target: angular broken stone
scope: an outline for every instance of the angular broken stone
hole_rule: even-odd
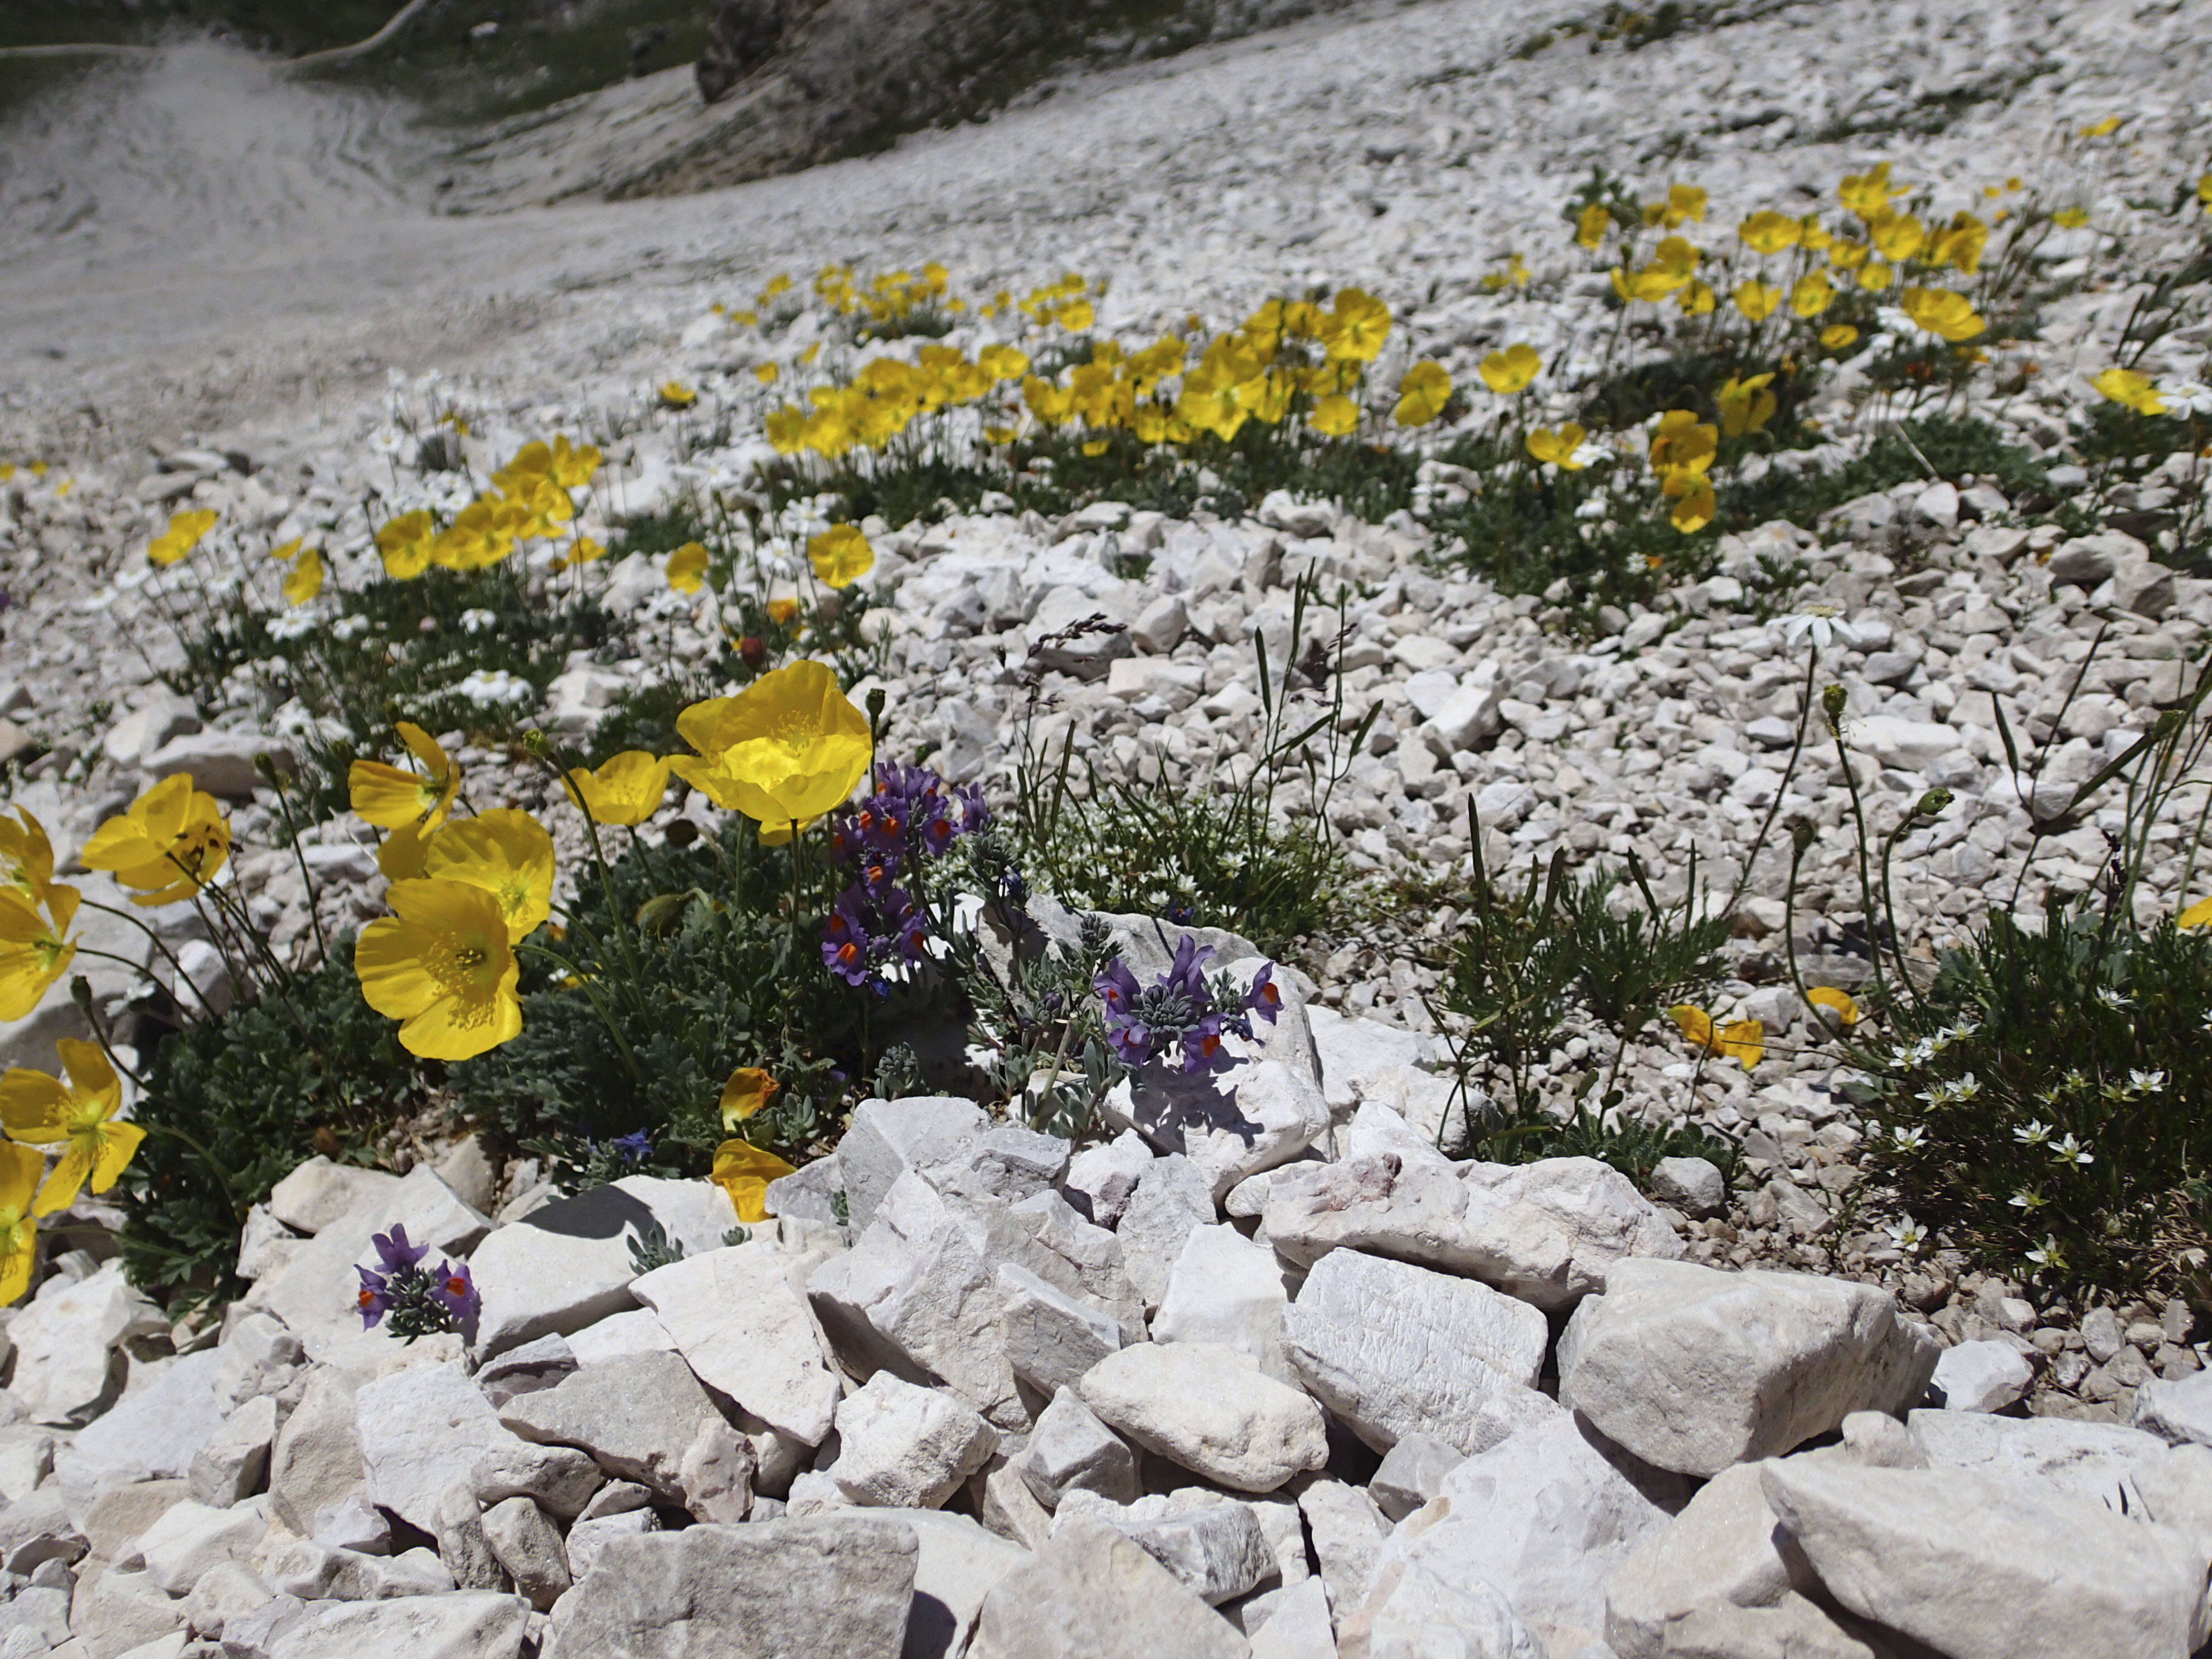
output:
[[[571,1577],[562,1535],[544,1510],[527,1496],[514,1496],[495,1503],[482,1513],[482,1525],[492,1553],[514,1582],[516,1590],[540,1612],[547,1611],[570,1586]]]
[[[1207,1182],[1192,1163],[1177,1154],[1153,1160],[1142,1172],[1125,1206],[1116,1231],[1129,1278],[1141,1297],[1147,1314],[1158,1310],[1167,1289],[1174,1264],[1192,1231],[1213,1224],[1217,1218]]]
[[[1375,1449],[1387,1451],[1403,1434],[1429,1432],[1469,1453],[1478,1449],[1475,1423],[1482,1407],[1496,1395],[1533,1391],[1550,1340],[1547,1320],[1538,1310],[1475,1282],[1344,1249],[1321,1258],[1284,1317],[1290,1364],[1307,1389]]]
[[[854,1504],[880,1507],[933,1509],[942,1504],[986,1461],[998,1443],[997,1432],[981,1417],[944,1393],[910,1384],[888,1372],[881,1372],[840,1404],[836,1422],[840,1451],[830,1472],[841,1491]]]
[[[516,1397],[499,1410],[496,1420],[505,1430],[535,1443],[577,1447],[591,1454],[605,1470],[619,1479],[638,1481],[681,1502],[681,1464],[704,1422],[721,1415],[680,1355],[650,1351],[582,1367],[553,1389]]]
[[[841,1389],[818,1324],[805,1295],[805,1277],[827,1259],[819,1252],[787,1253],[764,1238],[717,1249],[658,1269],[633,1282],[630,1293],[654,1312],[699,1378],[782,1433],[811,1446],[822,1443],[834,1417]]]
[[[516,1437],[502,1425],[499,1415],[457,1363],[419,1366],[362,1384],[353,1400],[361,1456],[373,1500],[425,1532],[434,1530],[441,1497],[486,1451],[513,1446]]]
[[[1139,1493],[1139,1472],[1133,1451],[1092,1413],[1073,1388],[1062,1387],[1040,1416],[1015,1465],[1036,1500],[1048,1509],[1056,1508],[1069,1490],[1084,1490],[1120,1504],[1133,1502]]]
[[[1223,1071],[1188,1073],[1163,1063],[1147,1066],[1110,1091],[1103,1113],[1117,1127],[1133,1128],[1163,1154],[1186,1156],[1207,1183],[1209,1200],[1217,1204],[1239,1181],[1297,1158],[1327,1133],[1330,1126],[1328,1106],[1316,1082],[1276,1059],[1240,1060]]]
[[[1523,1165],[1472,1164],[1463,1170],[1387,1152],[1354,1158],[1281,1177],[1271,1184],[1261,1225],[1279,1255],[1309,1267],[1334,1249],[1348,1248],[1477,1279],[1548,1312],[1565,1309],[1603,1285],[1612,1264],[1630,1257],[1676,1258],[1683,1248],[1673,1230],[1625,1177],[1594,1158],[1553,1158]]]
[[[1104,1423],[1155,1453],[1237,1491],[1270,1492],[1302,1471],[1323,1468],[1328,1457],[1322,1408],[1302,1393],[1262,1375],[1232,1350],[1218,1344],[1182,1343],[1128,1347],[1101,1362],[1077,1386],[1084,1401]]]
[[[1678,1261],[1628,1259],[1613,1266],[1603,1299],[1577,1314],[1575,1342],[1563,1361],[1561,1392],[1605,1434],[1650,1465],[1685,1474],[1709,1476],[1732,1464],[1782,1454],[1836,1427],[1853,1411],[1900,1413],[1922,1398],[1941,1349],[1930,1333],[1901,1317],[1890,1293],[1857,1282],[1760,1270],[1734,1272]]]
[[[908,1625],[919,1553],[913,1528],[830,1516],[732,1525],[696,1525],[683,1530],[617,1536],[605,1540],[594,1565],[556,1607],[551,1626],[558,1659],[697,1659],[706,1649],[731,1659],[778,1659],[801,1655],[829,1659],[896,1659]]]
[[[1105,1356],[1121,1347],[1123,1333],[1119,1322],[1093,1305],[1069,1295],[1023,1267],[1004,1262],[996,1268],[996,1285],[1003,1307],[1001,1329],[1008,1361],[1015,1375],[1041,1392],[1054,1391],[1073,1383]]]
[[[1063,1527],[1024,1564],[1010,1571],[984,1600],[969,1651],[970,1659],[1244,1659],[1249,1650],[1243,1638],[1200,1599],[1130,1539],[1107,1527],[1078,1522]]]
[[[1172,1268],[1152,1328],[1154,1340],[1218,1342],[1244,1354],[1264,1373],[1284,1382],[1296,1382],[1285,1348],[1285,1313],[1289,1301],[1279,1263],[1272,1250],[1243,1237],[1234,1226],[1226,1224],[1195,1228],[1187,1237]]]

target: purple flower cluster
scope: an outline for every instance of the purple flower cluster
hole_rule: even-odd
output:
[[[361,1282],[356,1300],[366,1329],[373,1328],[390,1316],[392,1332],[410,1340],[419,1335],[441,1330],[471,1331],[482,1304],[467,1264],[442,1260],[437,1274],[427,1273],[420,1265],[428,1254],[428,1247],[410,1243],[404,1224],[394,1224],[390,1233],[373,1237],[381,1272],[356,1266]]]
[[[1194,1073],[1216,1064],[1226,1034],[1252,1040],[1251,1015],[1273,1024],[1281,1005],[1281,994],[1273,981],[1273,963],[1263,965],[1242,995],[1225,973],[1209,982],[1201,969],[1212,947],[1200,946],[1187,933],[1180,941],[1170,965],[1152,986],[1140,986],[1127,963],[1118,955],[1092,981],[1104,1006],[1107,1042],[1124,1064],[1137,1067],[1181,1046],[1182,1071]]]
[[[925,958],[929,935],[927,918],[909,888],[924,864],[947,851],[957,839],[987,827],[990,817],[979,787],[955,788],[926,769],[892,763],[879,770],[877,789],[854,809],[834,820],[830,831],[832,853],[839,860],[856,866],[860,878],[837,898],[826,927],[821,949],[825,965],[850,985],[886,990],[882,969],[894,962],[917,967]]]

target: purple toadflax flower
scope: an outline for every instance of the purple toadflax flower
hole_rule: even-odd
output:
[[[1094,978],[1093,987],[1104,1006],[1105,1034],[1109,1044],[1125,1064],[1135,1068],[1180,1047],[1182,1068],[1187,1074],[1210,1068],[1222,1058],[1224,1037],[1232,1034],[1249,1042],[1253,1038],[1251,1014],[1273,1024],[1280,1008],[1280,990],[1273,983],[1273,963],[1262,965],[1249,989],[1240,994],[1227,974],[1207,981],[1202,968],[1212,950],[1184,934],[1167,969],[1149,987],[1140,985],[1123,958],[1117,956]]]

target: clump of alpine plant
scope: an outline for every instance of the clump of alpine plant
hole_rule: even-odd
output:
[[[422,1267],[428,1247],[410,1243],[404,1224],[394,1224],[390,1233],[374,1236],[380,1271],[356,1266],[361,1282],[356,1300],[366,1330],[385,1323],[389,1333],[410,1342],[421,1336],[451,1331],[471,1337],[481,1304],[467,1264],[442,1260],[434,1275]]]
[[[1103,1004],[1106,1041],[1118,1057],[1133,1070],[1180,1052],[1180,1067],[1187,1074],[1212,1068],[1222,1059],[1224,1037],[1231,1034],[1253,1041],[1252,1016],[1274,1023],[1282,998],[1273,981],[1273,963],[1264,963],[1246,990],[1224,971],[1208,980],[1202,969],[1213,950],[1184,935],[1168,969],[1150,986],[1141,986],[1123,957],[1117,955],[1092,981]]]

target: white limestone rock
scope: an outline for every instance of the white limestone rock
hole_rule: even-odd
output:
[[[1154,1158],[1141,1173],[1125,1206],[1116,1231],[1127,1275],[1140,1295],[1147,1315],[1158,1310],[1165,1294],[1173,1267],[1190,1234],[1198,1228],[1212,1225],[1217,1218],[1212,1197],[1204,1174],[1179,1153]]]
[[[1133,1541],[1109,1528],[1080,1522],[1059,1529],[1029,1560],[1008,1573],[982,1601],[968,1659],[1249,1659],[1245,1638]]]
[[[2098,1502],[1957,1469],[1897,1470],[1802,1458],[1765,1464],[1759,1478],[1767,1503],[1830,1594],[1847,1610],[1922,1642],[1954,1659],[2075,1659],[2092,1652],[2109,1659],[2166,1659],[2195,1651],[2206,1640],[2206,1553],[2175,1529],[2119,1514]]]
[[[2212,1446],[2212,1370],[2201,1370],[2179,1379],[2151,1379],[2137,1388],[2130,1425],[2176,1444],[2189,1443]]]
[[[1295,1159],[1328,1132],[1329,1109],[1317,1084],[1278,1059],[1239,1060],[1222,1071],[1187,1073],[1164,1062],[1147,1066],[1111,1091],[1102,1111],[1115,1127],[1133,1128],[1162,1153],[1187,1156],[1207,1182],[1210,1200],[1216,1204],[1242,1179]]]
[[[553,1389],[515,1397],[497,1411],[496,1421],[506,1431],[537,1444],[574,1446],[589,1452],[609,1474],[621,1480],[638,1481],[680,1503],[683,1498],[680,1469],[704,1422],[720,1419],[720,1411],[680,1357],[670,1352],[634,1354],[580,1368]]]
[[[167,1332],[169,1324],[149,1300],[126,1282],[120,1261],[112,1261],[76,1283],[52,1278],[10,1322],[8,1334],[16,1353],[9,1390],[30,1420],[74,1427],[100,1415],[115,1402],[125,1380],[122,1345],[130,1339]]]
[[[1322,1408],[1303,1394],[1262,1375],[1233,1350],[1214,1343],[1141,1344],[1107,1358],[1082,1379],[1078,1389],[1085,1402],[1105,1424],[1158,1455],[1237,1491],[1272,1492],[1301,1471],[1322,1468],[1328,1459]]]
[[[562,1534],[544,1510],[527,1496],[514,1496],[499,1501],[483,1511],[482,1522],[492,1553],[514,1582],[517,1592],[541,1613],[547,1611],[572,1583]]]
[[[1994,1339],[1959,1343],[1941,1352],[1930,1379],[1930,1395],[1945,1409],[1989,1413],[2000,1411],[2024,1398],[2033,1383],[2034,1372],[2027,1359],[2012,1345]]]
[[[998,1433],[981,1417],[945,1394],[909,1383],[888,1372],[879,1372],[864,1387],[844,1399],[836,1413],[840,1452],[829,1472],[849,1501],[865,1506],[933,1510],[941,1506],[988,1457],[998,1443]]]
[[[1285,1349],[1285,1313],[1289,1302],[1281,1268],[1273,1251],[1248,1239],[1234,1227],[1224,1224],[1194,1228],[1186,1237],[1171,1270],[1151,1333],[1157,1342],[1196,1341],[1218,1343],[1242,1353],[1265,1374],[1284,1382],[1297,1382]]]
[[[1613,1263],[1633,1256],[1675,1259],[1683,1248],[1673,1230],[1625,1177],[1595,1159],[1556,1158],[1523,1165],[1470,1164],[1462,1170],[1388,1153],[1349,1158],[1273,1182],[1261,1223],[1278,1253],[1298,1265],[1310,1265],[1334,1248],[1350,1248],[1480,1279],[1547,1312],[1565,1309],[1602,1285]]]
[[[1061,1387],[1038,1418],[1025,1446],[1012,1462],[1031,1492],[1046,1509],[1056,1509],[1068,1492],[1080,1489],[1122,1504],[1134,1502],[1139,1492],[1139,1470],[1132,1449],[1095,1415],[1072,1387]]]
[[[805,1297],[806,1277],[828,1257],[817,1251],[788,1252],[763,1237],[712,1251],[665,1267],[635,1281],[630,1292],[655,1313],[699,1379],[784,1434],[811,1445],[819,1445],[833,1420],[840,1390],[824,1337]]]
[[[2159,1437],[2121,1425],[2050,1417],[2016,1418],[1990,1414],[1922,1409],[1910,1413],[1905,1423],[1931,1468],[1965,1471],[2022,1481],[2050,1491],[2086,1497],[2116,1505],[2132,1504],[2133,1476],[2138,1467],[2160,1459],[2166,1443]]]
[[[1291,1365],[1304,1386],[1377,1451],[1386,1451],[1407,1433],[1430,1432],[1468,1453],[1477,1449],[1475,1420],[1484,1405],[1499,1395],[1534,1391],[1550,1340],[1547,1321],[1536,1309],[1475,1282],[1349,1249],[1338,1249],[1316,1262],[1285,1316],[1284,1329]]]
[[[488,1450],[516,1450],[516,1437],[501,1425],[499,1414],[457,1362],[415,1367],[362,1385],[355,1396],[356,1425],[363,1466],[373,1500],[427,1533],[436,1528],[441,1498]]]
[[[1628,1259],[1612,1267],[1604,1298],[1577,1315],[1575,1341],[1563,1346],[1561,1392],[1605,1434],[1654,1468],[1709,1476],[1734,1463],[1784,1453],[1835,1428],[1853,1411],[1901,1412],[1923,1395],[1941,1348],[1929,1333],[1902,1318],[1888,1292],[1851,1281],[1759,1270],[1732,1272],[1680,1261]]]

